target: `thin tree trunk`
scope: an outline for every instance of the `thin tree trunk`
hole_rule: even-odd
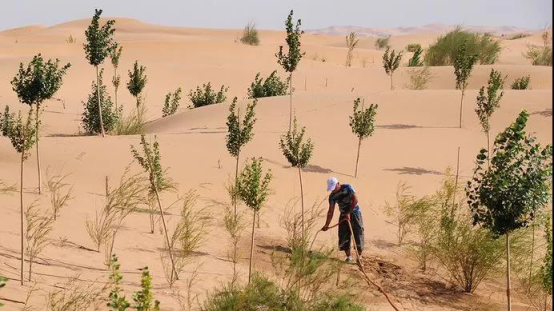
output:
[[[118,93],[118,87],[114,86],[115,91],[114,93],[115,103],[115,107],[117,113],[118,107],[118,97],[117,99]],[[114,67],[114,82],[116,78],[117,80],[117,67]]]
[[[255,229],[255,223],[256,211],[254,211],[253,216],[252,228],[251,237],[251,243],[250,258],[249,267],[248,282],[250,285],[251,279],[252,271],[253,257],[254,253],[254,249]]]
[[[490,150],[490,132],[488,131],[486,131],[487,139],[487,159],[488,167],[490,167],[490,153],[491,155]]]
[[[290,102],[290,106],[289,123],[289,132],[291,131],[292,123],[292,117],[293,105],[292,96],[293,92],[292,79],[292,71],[289,76],[289,88]]]
[[[103,122],[103,117],[101,103],[101,99],[100,94],[101,94],[100,90],[99,79],[99,73],[98,66],[94,66],[96,67],[97,83],[97,95],[99,114],[100,123],[101,135],[103,137],[105,137],[105,132]]]
[[[299,166],[298,169],[300,182],[301,196],[301,213],[302,233],[302,241],[304,244],[305,240],[305,231],[304,212],[304,198],[303,189],[302,174],[302,170]]]
[[[35,138],[36,136],[36,146],[37,160],[38,180],[38,190],[40,196],[42,194],[41,189],[42,182],[41,181],[41,168],[40,163],[39,142],[39,120],[40,104],[37,103],[36,106],[37,106],[36,115],[35,125],[36,129]]]
[[[33,260],[30,256],[29,259],[29,272],[28,279],[29,283],[31,281],[32,267],[32,262]]]
[[[510,275],[511,271],[510,264],[510,252],[509,237],[509,233],[506,233],[506,246],[507,266],[507,293],[506,291],[507,297],[507,310],[511,312],[511,291],[510,293],[511,287],[511,279]]]
[[[24,159],[25,151],[23,150],[21,154],[20,173],[20,221],[21,249],[20,256],[21,254],[21,271],[20,273],[21,285],[23,285],[24,275],[24,211],[23,195],[24,175]],[[25,142],[23,139],[23,146],[25,146]]]
[[[535,224],[533,221],[532,226],[532,242],[530,260],[529,269],[529,273],[528,290],[530,290],[531,286],[532,270],[533,266],[533,262],[535,239]]]
[[[455,184],[453,194],[453,199],[452,204],[451,213],[450,217],[453,218],[454,216],[454,211],[456,195],[458,185],[459,175],[459,167],[460,151],[460,147],[458,147],[457,160],[456,173],[455,180]]]
[[[234,215],[237,216],[237,210],[238,200],[237,195],[238,179],[239,165],[240,153],[240,149],[239,152],[237,155],[236,159],[235,178],[235,187],[233,195],[234,209]]]
[[[463,98],[464,100],[465,89],[462,89],[461,99],[460,104],[460,109],[459,124],[459,128],[462,128],[463,111]]]
[[[154,216],[153,207],[150,207],[149,211],[149,215],[151,230],[151,234],[154,234]]]
[[[360,136],[359,141],[357,153],[356,163],[355,170],[355,178],[357,178],[358,172],[358,168],[360,153],[361,146],[362,142],[362,138]]]
[[[169,240],[167,228],[163,211],[160,200],[158,191],[156,185],[154,185],[154,189],[160,212],[163,226],[167,245],[168,245],[168,249],[172,266],[172,277],[174,273],[174,275],[177,281],[179,279],[178,274],[175,269],[175,264],[173,256],[172,248]]]

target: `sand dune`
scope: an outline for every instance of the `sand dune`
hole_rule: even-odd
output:
[[[306,55],[294,77],[294,107],[300,123],[305,126],[315,145],[314,157],[304,176],[306,199],[309,204],[325,199],[325,179],[331,175],[354,185],[359,194],[364,217],[369,257],[377,257],[401,268],[405,277],[436,279],[416,273],[414,261],[395,245],[394,227],[382,211],[386,201],[393,201],[397,183],[405,179],[419,195],[434,193],[446,168],[455,166],[457,147],[461,148],[460,174],[465,180],[471,176],[476,152],[487,143],[474,112],[477,90],[487,82],[491,67],[507,75],[506,87],[517,77],[530,75],[532,91],[506,90],[500,108],[492,117],[492,133],[497,133],[509,125],[523,108],[531,113],[529,128],[543,144],[552,143],[552,67],[532,66],[522,55],[527,43],[541,42],[538,35],[515,40],[502,40],[503,49],[498,65],[476,66],[470,81],[464,106],[464,128],[457,128],[460,91],[454,89],[453,68],[448,66],[431,68],[433,78],[427,90],[414,91],[404,88],[409,81],[408,67],[401,67],[394,75],[396,90],[390,91],[390,81],[381,66],[382,51],[374,50],[372,39],[362,39],[352,68],[344,68],[345,49],[343,36],[306,35],[301,39]],[[258,71],[266,76],[274,70],[285,77],[274,56],[284,37],[284,32],[261,31],[261,46],[245,46],[235,41],[241,30],[211,30],[157,26],[130,19],[118,19],[116,38],[124,48],[120,69],[123,81],[127,82],[127,71],[136,59],[147,68],[146,104],[148,109],[147,137],[160,142],[163,163],[183,194],[189,189],[196,189],[200,197],[199,207],[205,207],[212,217],[207,240],[186,271],[190,273],[195,264],[202,263],[197,291],[202,294],[228,280],[232,271],[226,259],[227,239],[221,220],[223,208],[215,203],[226,201],[224,182],[234,174],[234,162],[225,149],[226,118],[231,97],[238,96],[240,105],[246,105],[246,91]],[[78,135],[82,108],[95,72],[85,59],[82,47],[87,19],[47,27],[31,27],[0,32],[0,110],[9,104],[12,109],[22,109],[9,83],[16,72],[19,62],[26,62],[36,53],[70,62],[72,66],[56,98],[46,104],[41,138],[42,164],[51,173],[67,173],[74,188],[74,200],[62,213],[51,236],[53,240],[35,268],[41,289],[30,300],[34,308],[44,308],[44,297],[53,286],[76,274],[86,281],[106,280],[102,255],[79,247],[93,247],[84,224],[102,204],[105,176],[114,184],[132,160],[130,145],[139,143],[139,136],[111,136],[104,138]],[[260,98],[254,139],[243,151],[243,157],[262,157],[274,174],[273,193],[262,213],[263,221],[257,246],[270,248],[284,243],[285,232],[279,223],[287,201],[300,194],[296,172],[289,168],[278,147],[279,137],[286,131],[289,114],[289,97]],[[115,250],[119,257],[127,286],[138,287],[138,268],[148,265],[154,277],[155,296],[162,301],[162,309],[179,309],[179,304],[168,288],[159,259],[162,236],[148,233],[148,215],[140,213],[130,216],[117,239]],[[431,297],[406,290],[405,309],[497,309],[503,307],[503,278],[487,280],[474,295],[453,294],[453,300],[433,301]],[[1,196],[0,200],[2,239],[0,243],[0,274],[12,279],[17,278],[19,196]],[[216,88],[223,84],[230,87],[228,102],[189,111],[186,96],[177,115],[160,118],[165,93],[182,86],[184,93],[209,80]],[[357,142],[347,123],[356,97],[379,105],[375,135],[363,143],[359,179],[352,178]],[[19,159],[6,138],[0,138],[0,179],[8,183],[19,183]],[[36,198],[36,165],[34,154],[26,164],[25,187],[27,204]],[[407,43],[418,42],[425,46],[433,42],[437,35],[427,33],[391,37],[392,47],[403,48]],[[30,286],[20,287],[15,279],[1,293],[3,297],[23,302]],[[363,296],[367,309],[389,309],[385,299],[369,294]],[[269,251],[258,247],[256,267],[269,270]],[[134,108],[134,101],[123,85],[120,91],[120,102],[128,113]],[[331,231],[318,237],[318,244],[335,244],[336,232]],[[242,274],[247,271],[246,249],[249,241],[245,237],[240,268]],[[527,309],[525,303],[516,294],[515,309]],[[20,309],[23,305],[2,300],[8,309]],[[105,81],[110,81],[113,69],[105,63]],[[162,198],[165,205],[175,200],[175,193]],[[78,40],[73,45],[64,41],[70,34]],[[131,172],[139,172],[138,164],[131,164]],[[49,198],[41,196],[39,201],[47,206]],[[177,221],[177,216],[170,216],[171,226]],[[177,215],[178,206],[169,210]],[[62,245],[63,237],[71,243]]]

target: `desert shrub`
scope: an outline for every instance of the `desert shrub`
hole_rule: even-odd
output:
[[[423,90],[427,89],[427,85],[432,79],[432,75],[428,66],[422,66],[424,67],[410,69],[408,72],[410,76],[410,83],[405,86],[411,90]]]
[[[120,294],[122,291],[120,284],[123,278],[120,272],[120,264],[118,263],[118,259],[115,254],[110,257],[109,267],[110,271],[109,282],[112,286],[112,288],[109,294],[109,301],[106,305],[116,311],[125,311],[130,305],[126,298],[124,294]]]
[[[210,81],[208,84],[204,84],[201,89],[198,85],[196,91],[191,90],[189,93],[189,97],[193,105],[188,107],[192,108],[196,108],[208,105],[216,104],[224,102],[226,99],[226,93],[229,88],[222,85],[219,92],[216,92],[212,89]]]
[[[353,56],[354,58],[353,52],[355,48],[356,48],[359,41],[359,40],[355,33],[351,32],[346,38],[346,44],[348,51],[347,50],[346,64],[345,62],[346,67],[350,67],[352,64]]]
[[[245,27],[243,31],[243,33],[240,39],[241,43],[249,45],[255,46],[259,45],[260,40],[259,42],[258,32],[256,28],[254,23],[248,23]]]
[[[260,73],[257,74],[255,78],[247,92],[249,98],[257,98],[277,96],[282,96],[287,94],[287,90],[289,82],[288,78],[287,80],[281,80],[277,75],[277,71],[273,71],[265,80],[260,77]]]
[[[101,287],[96,286],[97,283],[95,281],[88,283],[80,280],[79,276],[69,278],[63,285],[57,286],[47,294],[47,303],[46,308],[51,311],[74,311],[99,310],[99,306],[103,301],[101,297],[107,289],[107,284],[105,284]]]
[[[412,232],[417,217],[420,212],[417,208],[417,198],[410,193],[410,188],[405,181],[398,182],[396,193],[396,204],[385,203],[385,211],[386,215],[393,218],[397,228],[397,233],[396,233],[398,244],[401,245],[408,234]]]
[[[515,79],[513,83],[511,85],[511,89],[516,90],[526,90],[530,89],[529,84],[530,86],[530,76],[528,75],[529,76],[520,77]]]
[[[513,35],[507,40],[514,40],[524,38],[531,36],[530,34],[526,33],[518,33]]]
[[[17,190],[17,188],[15,184],[13,185],[9,185],[4,182],[1,179],[0,182],[0,195],[3,194],[8,194],[12,192],[16,192]]]
[[[98,93],[100,94],[100,104],[102,108],[102,119],[104,130],[107,132],[114,130],[121,115],[121,106],[118,111],[113,109],[113,104],[105,86],[102,81],[103,70],[101,69],[98,80],[100,88],[98,92],[98,86],[96,82],[92,81],[91,91],[86,102],[82,102],[85,109],[83,113],[82,119],[83,128],[87,134],[99,134],[102,130],[100,122],[98,106]]]
[[[144,126],[145,122],[146,110],[146,105],[140,105],[137,109],[132,111],[126,116],[122,116],[120,115],[116,123],[115,129],[110,132],[115,135],[133,135],[144,134],[145,132]]]
[[[422,50],[422,48],[421,44],[417,43],[411,43],[413,44],[408,44],[405,48],[406,51],[411,52],[415,52],[419,50]]]
[[[178,109],[180,104],[181,96],[182,89],[179,87],[174,93],[170,92],[166,95],[163,108],[162,111],[162,117],[165,117],[176,113],[177,109]]]
[[[465,42],[467,46],[467,50],[469,54],[476,54],[480,64],[494,64],[498,58],[501,50],[500,43],[492,39],[490,36],[474,33],[458,28],[438,38],[437,41],[428,48],[424,58],[426,65],[431,66],[438,66],[453,65],[459,48]]]
[[[76,43],[76,38],[74,37],[70,34],[66,40],[66,44],[67,43],[71,44]]]
[[[391,82],[391,90],[395,89],[394,88],[393,81],[393,74],[398,68],[400,64],[403,54],[401,50],[397,55],[395,50],[390,51],[390,49],[388,46],[383,56],[383,67],[385,70],[386,74],[390,76]]]
[[[418,67],[423,66],[423,61],[421,60],[421,56],[423,52],[423,49],[420,48],[414,51],[414,55],[409,59],[408,63],[408,67]]]
[[[390,38],[388,37],[384,38],[377,38],[374,45],[378,50],[381,50],[385,48],[389,47],[389,42]]]
[[[527,46],[527,50],[524,55],[527,59],[531,60],[532,64],[535,65],[552,66],[552,45],[549,34],[546,30],[542,36],[543,42],[543,46],[529,45]]]

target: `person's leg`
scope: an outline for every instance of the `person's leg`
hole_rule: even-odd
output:
[[[346,222],[342,222],[339,226],[338,232],[339,246],[339,250],[344,251],[347,258],[347,259],[351,257],[351,250],[350,246],[351,242],[351,234],[347,223]]]
[[[354,240],[356,244],[357,250],[360,256],[361,256],[364,248],[364,230],[361,212],[357,212],[359,213],[352,214],[351,223],[352,221],[352,227],[354,234]]]

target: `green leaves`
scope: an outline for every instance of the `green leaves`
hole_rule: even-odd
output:
[[[313,152],[313,145],[310,139],[307,139],[304,143],[305,127],[303,127],[299,132],[296,116],[293,121],[293,128],[287,132],[287,134],[283,135],[280,140],[280,147],[284,155],[287,159],[290,164],[294,167],[303,168],[307,166]]]
[[[421,60],[421,56],[423,52],[423,49],[418,44],[418,46],[414,52],[414,55],[409,59],[408,63],[408,67],[419,67],[423,66],[423,61]]]
[[[260,73],[257,74],[254,81],[251,85],[247,92],[249,98],[257,98],[286,95],[286,93],[289,82],[290,76],[288,80],[283,81],[276,75],[277,71],[273,71],[267,79],[260,78]]]
[[[172,115],[176,112],[180,104],[181,96],[182,89],[180,87],[174,92],[169,92],[166,96],[163,109],[162,110],[162,117],[164,117]]]
[[[224,102],[227,99],[226,94],[229,88],[222,85],[220,91],[216,93],[212,88],[209,81],[208,84],[204,84],[202,89],[198,85],[196,91],[190,91],[189,97],[193,105],[188,107],[192,108],[196,108],[208,105],[220,103]]]
[[[147,81],[147,77],[144,73],[146,69],[144,66],[138,64],[138,61],[135,61],[134,65],[133,70],[128,72],[129,77],[129,81],[127,87],[129,91],[135,98],[139,96],[145,86]]]
[[[60,67],[58,58],[54,62],[50,59],[45,62],[40,53],[34,57],[25,69],[23,63],[20,63],[18,72],[11,82],[13,90],[17,93],[19,100],[23,103],[30,105],[34,104],[39,105],[45,100],[49,99],[58,91],[62,84],[63,78],[71,64],[69,63]]]
[[[465,40],[460,46],[456,53],[456,56],[454,62],[454,67],[456,78],[456,89],[465,90],[468,84],[468,80],[471,74],[471,72],[478,59],[478,55],[470,53],[467,48],[467,43]]]
[[[106,305],[116,311],[124,311],[131,305],[126,299],[124,294],[120,296],[120,292],[123,290],[119,286],[119,284],[123,278],[120,273],[120,264],[118,263],[118,259],[114,253],[110,259],[109,268],[111,272],[109,280],[113,287],[109,294],[109,298],[110,302]]]
[[[482,86],[477,97],[477,109],[475,110],[477,114],[482,127],[485,132],[489,132],[490,128],[489,120],[493,112],[499,107],[499,103],[503,96],[503,92],[498,93],[503,87],[504,82],[504,78],[501,77],[501,73],[492,69],[491,70],[490,77],[488,83],[487,89],[487,93],[485,95],[485,88]]]
[[[141,135],[141,140],[140,144],[142,147],[142,154],[133,146],[131,144],[131,152],[135,160],[143,167],[144,171],[148,173],[151,186],[150,189],[150,193],[154,193],[156,190],[161,191],[164,189],[166,189],[168,184],[172,184],[164,178],[164,172],[161,165],[161,158],[159,150],[159,145],[156,140],[151,146],[145,139],[145,135]]]
[[[19,154],[23,153],[23,159],[25,160],[28,158],[30,149],[31,149],[36,141],[36,127],[30,126],[35,122],[33,116],[33,110],[32,106],[28,113],[27,119],[24,121],[20,111],[18,114],[16,119],[14,114],[9,115],[5,115],[3,119],[3,124],[7,127],[2,129],[3,134],[10,138],[13,147]]]
[[[141,290],[137,292],[133,293],[133,300],[135,303],[134,308],[138,311],[159,311],[159,306],[160,302],[157,300],[154,301],[153,295],[151,291],[152,287],[151,282],[152,278],[149,272],[148,267],[144,267],[146,268],[141,269]]]
[[[98,93],[100,93],[100,104],[102,108],[102,119],[105,130],[109,132],[115,129],[121,115],[122,107],[117,110],[114,110],[112,101],[102,80],[103,70],[100,70],[98,84],[94,81],[92,82],[91,91],[86,102],[82,102],[84,107],[84,111],[81,119],[84,129],[87,134],[97,134],[101,132],[100,117],[98,107]],[[98,88],[100,88],[100,92],[98,92]]]
[[[373,134],[374,130],[374,126],[376,111],[378,107],[378,104],[371,104],[369,108],[358,110],[361,100],[359,97],[354,102],[353,110],[353,114],[350,118],[350,125],[353,133],[361,139],[367,138]]]
[[[393,48],[391,52],[390,46],[389,48],[388,46],[387,48],[384,55],[383,56],[383,66],[387,74],[388,75],[392,75],[395,70],[399,67],[401,59],[402,59],[402,51],[397,54],[395,50]]]
[[[301,44],[300,40],[303,33],[300,29],[301,24],[301,20],[299,18],[295,27],[293,21],[293,10],[291,10],[288,16],[285,24],[287,33],[286,42],[288,46],[288,52],[286,55],[283,50],[283,46],[280,46],[279,51],[276,55],[278,60],[278,64],[282,66],[285,71],[291,73],[295,71],[301,59],[305,53],[301,52],[300,48]]]
[[[243,169],[237,182],[237,193],[240,199],[250,208],[257,212],[261,209],[271,192],[270,183],[273,176],[272,175],[270,170],[263,175],[262,160],[260,159],[252,158],[250,163],[247,163]]]
[[[252,139],[253,135],[253,127],[256,121],[254,110],[257,104],[257,99],[247,105],[246,113],[242,122],[240,119],[240,109],[237,113],[235,111],[237,99],[236,96],[229,108],[230,113],[227,119],[228,133],[226,137],[226,145],[229,152],[233,157],[238,157],[239,154],[242,147]]]
[[[500,236],[527,225],[550,200],[552,167],[552,145],[547,145],[544,149],[536,141],[535,137],[527,136],[524,130],[528,119],[527,111],[522,111],[514,123],[496,137],[490,167],[486,167],[485,162],[488,155],[486,150],[482,149],[477,158],[473,179],[467,182],[466,191],[469,204],[473,214],[474,223],[478,223],[487,228],[496,236]]]
[[[528,75],[529,76],[520,77],[515,79],[513,83],[511,85],[511,89],[516,90],[526,90],[531,88],[529,88],[530,80],[530,76]]]
[[[0,277],[0,288],[6,287],[5,286],[7,282],[7,279],[5,277],[1,276]],[[0,301],[0,307],[4,306],[3,305]]]
[[[109,20],[102,26],[100,26],[99,21],[101,15],[103,11],[101,10],[95,9],[95,13],[89,26],[85,32],[87,43],[83,46],[85,51],[86,57],[91,65],[96,66],[102,64],[105,59],[117,46],[113,38],[115,30],[113,27],[115,20]]]

